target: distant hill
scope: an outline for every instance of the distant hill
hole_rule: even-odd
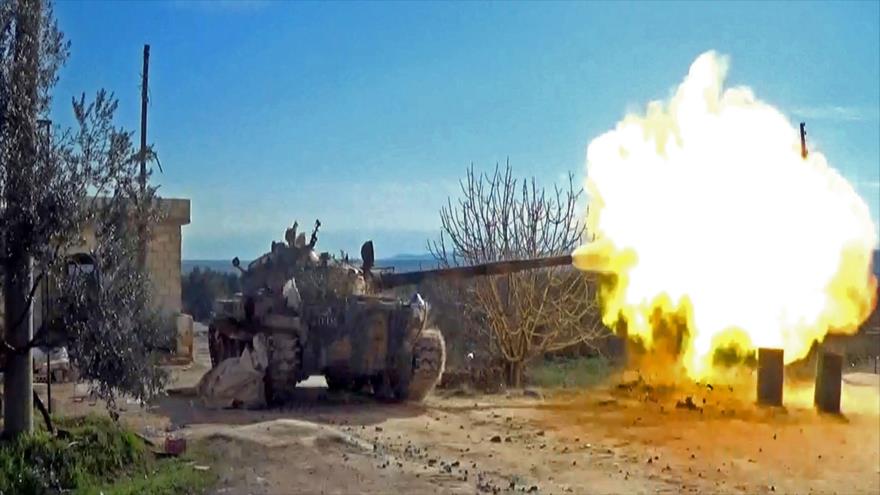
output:
[[[421,261],[426,260],[433,260],[433,256],[427,253],[421,254],[398,254],[386,259],[387,260],[417,260]]]
[[[224,260],[182,260],[181,265],[181,270],[183,274],[187,274],[197,267],[203,270],[209,269],[213,271],[233,273],[237,271],[232,265],[231,259]],[[243,261],[242,264],[246,266],[249,261]]]
[[[395,272],[405,272],[438,268],[438,264],[431,254],[416,255],[412,254],[406,254],[404,255],[397,255],[393,257],[384,259],[380,259],[376,261],[376,266],[382,268],[393,268]]]

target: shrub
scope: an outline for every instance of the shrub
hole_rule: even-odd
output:
[[[535,362],[526,368],[525,376],[527,384],[548,388],[585,387],[593,386],[607,378],[611,371],[611,364],[605,357],[588,357],[573,359],[549,359]]]
[[[72,489],[92,483],[111,480],[114,476],[135,466],[143,465],[147,455],[141,440],[107,418],[89,417],[57,420],[57,426],[70,432],[70,438],[55,437],[45,430],[36,430],[32,434],[24,435],[0,444],[0,493],[35,494]]]
[[[0,443],[0,494],[40,494],[66,492],[89,494],[188,494],[204,491],[213,479],[211,474],[193,470],[185,458],[155,459],[139,437],[108,418],[95,416],[74,418],[56,418],[56,426],[70,434],[63,437],[53,435],[42,429]]]

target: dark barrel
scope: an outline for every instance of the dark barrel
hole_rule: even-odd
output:
[[[561,266],[572,266],[572,255],[560,255],[558,256],[530,259],[499,261],[466,266],[398,273],[377,273],[372,275],[373,281],[379,289],[388,289],[399,286],[417,284],[427,279],[435,278],[444,279],[462,279],[483,276],[498,275],[518,272],[528,270]]]

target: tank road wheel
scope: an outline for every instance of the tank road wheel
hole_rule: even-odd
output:
[[[266,373],[267,401],[274,403],[282,403],[292,399],[301,369],[302,363],[302,352],[296,335],[279,333],[269,335],[268,342],[269,365]]]
[[[413,347],[412,360],[412,367],[408,376],[398,377],[394,384],[395,394],[398,400],[421,401],[430,393],[439,382],[444,369],[446,353],[444,338],[438,329],[426,329],[421,332]]]

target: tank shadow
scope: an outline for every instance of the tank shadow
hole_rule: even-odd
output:
[[[293,399],[282,405],[271,406],[264,409],[212,409],[202,406],[194,394],[181,393],[164,396],[154,401],[155,413],[168,417],[172,425],[179,427],[194,424],[225,424],[244,425],[282,418],[303,420],[322,424],[364,426],[378,424],[388,419],[414,417],[424,414],[426,407],[417,403],[394,403],[380,400],[368,395],[342,392],[330,392],[324,387],[302,387],[296,389]]]

